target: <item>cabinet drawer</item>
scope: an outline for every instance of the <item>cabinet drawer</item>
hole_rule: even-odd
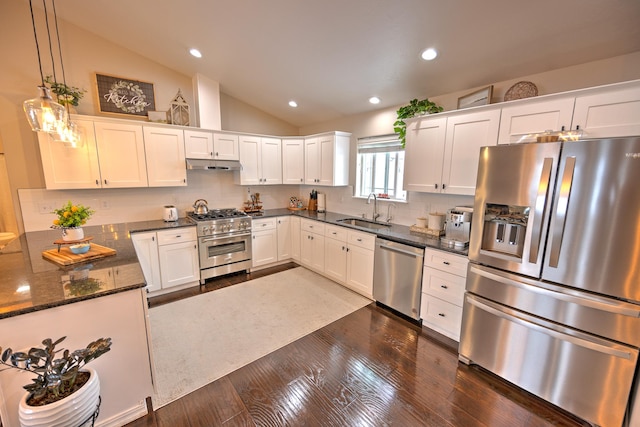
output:
[[[460,276],[434,269],[426,266],[423,270],[422,288],[422,292],[439,298],[458,306],[462,306],[464,301],[465,283],[465,278]]]
[[[325,225],[324,223],[317,221],[302,219],[301,224],[301,228],[302,230],[310,232],[324,235]]]
[[[252,220],[252,232],[256,232],[258,231],[275,229],[277,226],[277,217],[272,217],[274,218],[270,218],[256,219]]]
[[[161,231],[157,231],[158,245],[162,245],[178,243],[190,241],[195,241],[197,238],[196,231],[196,227],[181,227],[183,228]]]
[[[348,230],[344,227],[337,226],[331,225],[325,225],[325,236],[334,239],[338,240],[342,242],[347,242],[347,232]]]
[[[466,257],[449,253],[442,251],[425,248],[424,266],[431,267],[443,271],[451,273],[459,276],[466,277],[468,261]]]
[[[358,232],[348,230],[347,237],[347,242],[349,245],[353,245],[361,247],[370,250],[374,250],[375,246],[375,241],[376,237],[374,234]]]
[[[447,302],[435,297],[423,293],[421,301],[421,315],[424,325],[433,329],[459,342],[459,337],[460,333],[462,316],[462,308],[453,304]]]

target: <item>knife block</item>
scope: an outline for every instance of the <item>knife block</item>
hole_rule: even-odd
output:
[[[311,199],[309,200],[308,209],[310,211],[317,211],[317,200],[315,199]]]

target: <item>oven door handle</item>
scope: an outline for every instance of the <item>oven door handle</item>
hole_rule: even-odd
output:
[[[250,233],[242,233],[244,234],[239,234],[227,236],[220,236],[209,238],[201,238],[201,243],[216,241],[220,241],[224,239],[239,237],[251,236],[250,235]]]

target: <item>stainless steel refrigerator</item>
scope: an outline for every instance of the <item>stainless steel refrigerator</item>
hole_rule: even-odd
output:
[[[603,426],[621,426],[629,403],[640,348],[640,137],[564,142],[507,145],[481,148],[469,250],[469,263],[458,358],[463,362],[477,364],[528,391],[592,423]]]

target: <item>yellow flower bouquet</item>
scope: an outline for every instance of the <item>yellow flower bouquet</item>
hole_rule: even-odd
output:
[[[86,222],[95,211],[92,210],[88,207],[81,205],[76,205],[69,201],[63,207],[52,212],[58,216],[53,222],[53,228],[71,228],[80,227],[86,223]]]

